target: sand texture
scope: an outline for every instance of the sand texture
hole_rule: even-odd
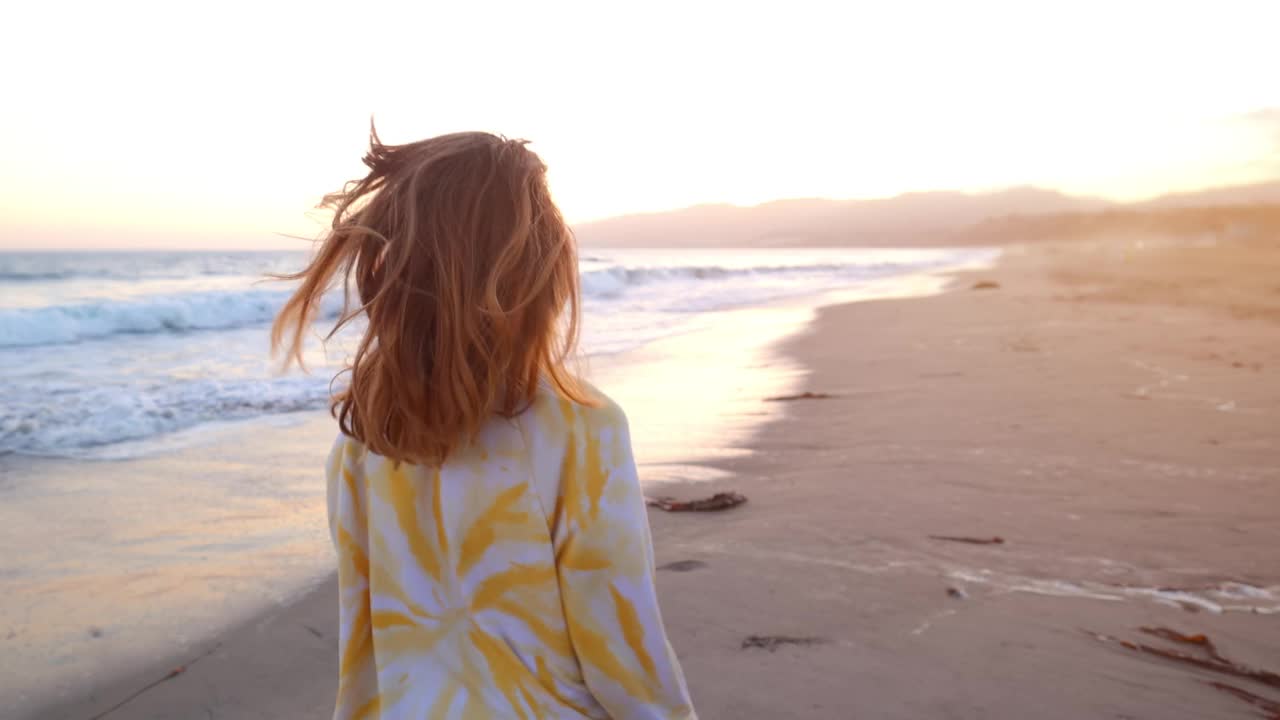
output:
[[[831,396],[785,400],[783,416],[748,441],[755,453],[718,463],[733,474],[697,485],[663,487],[663,494],[691,497],[735,489],[750,502],[722,513],[652,513],[664,615],[702,718],[1266,718],[1266,701],[1280,702],[1280,686],[1232,672],[1233,666],[1280,672],[1280,254],[1274,242],[1243,241],[1213,248],[1085,243],[1010,250],[997,269],[957,278],[957,290],[931,298],[857,303],[824,309],[813,326],[781,349],[809,370],[798,390]],[[267,614],[223,636],[181,674],[143,693],[107,718],[319,718],[331,709],[336,675],[335,589],[328,583],[293,606]],[[109,683],[82,701],[41,716],[88,719],[167,673],[176,660],[166,660],[148,671]],[[1217,650],[1187,642],[1157,628],[1207,636]],[[1199,665],[1177,660],[1161,649],[1201,658]]]

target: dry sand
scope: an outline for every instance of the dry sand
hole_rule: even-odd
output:
[[[755,454],[720,462],[732,477],[669,491],[691,496],[732,488],[750,496],[748,505],[717,515],[651,514],[659,563],[697,561],[658,572],[666,621],[702,718],[1244,718],[1266,716],[1239,696],[1209,685],[1213,680],[1280,702],[1280,688],[1104,643],[1092,632],[1194,653],[1201,649],[1141,634],[1141,625],[1209,635],[1225,657],[1280,672],[1280,322],[1280,253],[1272,242],[1216,249],[1082,245],[1011,251],[996,270],[958,279],[960,290],[932,298],[858,303],[824,309],[811,329],[782,348],[810,370],[802,388],[834,397],[785,403],[786,414],[749,442]],[[179,676],[155,686],[107,718],[314,718],[327,716],[333,699],[336,664],[334,588],[328,583],[298,603],[235,629]],[[168,662],[43,717],[88,719],[168,672]],[[1003,538],[1003,544],[981,545],[931,539],[930,535]],[[781,636],[802,641],[772,646],[751,636]],[[996,290],[969,290],[978,279],[998,282]]]

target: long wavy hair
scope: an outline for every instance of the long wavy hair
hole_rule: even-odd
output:
[[[333,209],[332,225],[309,264],[299,273],[279,277],[302,282],[275,319],[271,336],[273,354],[285,353],[284,365],[302,364],[304,337],[315,318],[323,296],[341,283],[344,310],[325,340],[362,314],[368,326],[348,367],[349,383],[332,393],[331,410],[343,431],[383,457],[420,464],[438,464],[470,439],[495,415],[514,416],[530,406],[542,381],[563,397],[584,404],[596,403],[586,386],[566,367],[576,348],[579,312],[579,283],[575,240],[548,192],[545,164],[521,141],[479,132],[449,134],[403,145],[384,145],[371,127],[366,176],[325,197],[320,207]]]

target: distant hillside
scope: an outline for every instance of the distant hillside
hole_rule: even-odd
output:
[[[1223,205],[1280,204],[1280,182],[1263,184],[1170,195],[1140,203],[1124,205],[1097,198],[1069,196],[1055,191],[1027,187],[982,194],[951,192],[912,193],[884,199],[850,200],[799,199],[777,201],[751,207],[703,205],[670,212],[624,216],[581,225],[574,228],[583,247],[805,247],[832,246],[919,246],[1021,242],[1021,237],[1059,235],[1057,229],[1088,226],[1095,232],[1121,216],[1111,214],[1123,211],[1129,225],[1137,223],[1134,213]]]
[[[1122,206],[1095,212],[1008,216],[988,219],[950,234],[948,242],[958,245],[992,245],[1073,240],[1140,240],[1163,241],[1169,240],[1210,241],[1230,240],[1267,241],[1280,249],[1280,203],[1243,203],[1230,205]]]
[[[1135,204],[1134,207],[1143,208],[1196,207],[1230,205],[1275,204],[1280,202],[1280,181],[1208,189],[1192,192],[1168,194],[1145,202]]]

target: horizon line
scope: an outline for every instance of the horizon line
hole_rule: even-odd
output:
[[[1219,191],[1239,190],[1280,184],[1280,176],[1253,182],[1203,186],[1193,189],[1161,192],[1133,199],[1121,200],[1102,195],[1076,194],[1059,189],[1035,184],[1021,184],[995,187],[981,190],[939,189],[905,191],[890,195],[835,198],[819,196],[782,197],[749,204],[740,204],[729,202],[706,202],[659,210],[639,211],[568,223],[571,228],[575,228],[613,221],[680,213],[701,208],[727,208],[746,210],[782,203],[795,202],[855,203],[888,201],[913,196],[940,195],[956,195],[973,198],[1022,191],[1029,191],[1052,194],[1063,198],[1100,202],[1108,207],[1094,210],[1066,210],[1025,213],[1029,215],[1054,214],[1065,212],[1090,212],[1140,205],[1163,199]],[[0,244],[0,253],[23,252],[283,252],[295,249],[301,251],[308,248],[268,247],[264,248],[213,246],[161,247],[141,246],[111,246],[91,247],[70,245],[6,247]],[[323,240],[322,235],[312,239],[281,232],[271,232],[270,235],[281,238],[292,238],[302,243],[314,243]]]

